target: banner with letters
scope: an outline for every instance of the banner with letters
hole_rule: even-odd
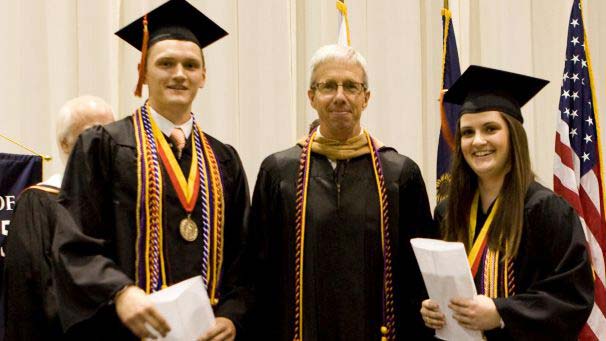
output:
[[[41,181],[42,179],[42,158],[39,156],[0,153],[0,255],[0,273],[3,273],[4,265],[4,245],[9,229],[11,216],[14,210],[16,201],[19,195],[24,189]],[[4,302],[0,302],[0,333],[0,341],[4,336]],[[0,280],[0,293],[3,293],[3,285]]]

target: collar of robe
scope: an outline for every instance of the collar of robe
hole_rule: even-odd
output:
[[[323,155],[332,160],[345,160],[354,158],[363,155],[371,153],[366,136],[364,133],[343,141],[331,139],[321,136],[316,136],[311,143],[311,151],[318,154]],[[300,139],[297,143],[302,147],[306,142],[308,136],[307,136]],[[375,139],[374,140],[378,148],[382,147],[384,145],[379,141]]]
[[[469,220],[469,238],[468,242],[471,247],[468,257],[468,261],[470,265],[473,278],[479,278],[479,285],[478,289],[480,293],[491,298],[499,297],[499,290],[503,296],[507,297],[513,294],[515,290],[515,280],[513,264],[513,259],[509,258],[505,261],[501,261],[500,252],[489,248],[488,244],[488,234],[496,213],[500,205],[500,197],[497,197],[487,218],[480,230],[478,237],[474,240],[477,226],[477,217],[479,206],[479,192],[477,190],[471,205]]]
[[[192,158],[190,164],[188,179],[186,180],[181,168],[174,155],[166,139],[157,124],[150,118],[154,138],[159,146],[158,151],[167,173],[176,192],[182,206],[189,215],[192,212],[198,197],[200,174],[197,170],[198,162],[198,151],[195,145],[195,139],[191,138],[192,148]],[[203,169],[205,168],[203,163]],[[202,176],[205,178],[208,176]]]
[[[35,189],[50,193],[55,195],[59,194],[60,190],[58,187],[56,187],[42,183],[38,183],[40,184],[33,185],[27,188],[22,192],[24,192],[27,190]]]

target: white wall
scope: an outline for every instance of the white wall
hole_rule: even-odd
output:
[[[307,102],[308,62],[313,52],[322,45],[335,42],[337,35],[337,11],[333,0],[191,0],[194,4],[223,26],[230,35],[207,48],[208,82],[193,106],[204,130],[238,148],[252,187],[261,161],[268,154],[289,147],[304,133],[315,114]],[[104,97],[123,118],[143,101],[133,96],[139,53],[112,34],[162,0],[117,0],[105,1],[83,0],[0,0],[0,45],[3,51],[0,66],[0,98],[3,108],[0,118],[0,132],[55,158],[45,165],[45,178],[62,168],[54,141],[54,118],[63,102],[78,95],[90,93]],[[416,160],[423,172],[432,202],[435,194],[435,161],[439,126],[438,95],[441,65],[441,0],[348,0],[352,43],[368,60],[372,97],[362,121],[376,137]],[[551,83],[524,110],[534,169],[546,185],[551,186],[554,137],[568,23],[572,1],[534,0],[487,1],[483,0],[450,0],[462,69],[471,63],[507,69],[549,79]],[[606,113],[606,21],[598,19],[606,13],[606,2],[602,0],[585,0],[585,17],[599,106]],[[0,151],[18,153],[25,151],[7,142],[0,140]],[[604,128],[606,122],[602,114],[600,120]]]

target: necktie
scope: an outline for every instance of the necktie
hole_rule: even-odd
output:
[[[185,135],[182,129],[178,127],[177,127],[173,129],[171,133],[170,138],[176,149],[177,153],[177,159],[181,158],[182,151],[185,146],[186,138],[185,140]]]

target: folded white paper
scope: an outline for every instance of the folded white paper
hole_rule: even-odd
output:
[[[441,312],[446,316],[446,323],[444,327],[436,331],[436,337],[445,340],[482,340],[482,333],[464,328],[454,319],[452,310],[447,307],[449,302],[453,297],[472,298],[477,294],[463,243],[457,242],[448,242],[434,239],[414,238],[411,242],[429,297],[439,305]]]
[[[150,297],[159,312],[169,324],[171,330],[165,338],[160,337],[157,339],[168,341],[195,340],[199,337],[209,328],[214,325],[215,317],[206,291],[203,285],[202,276],[196,276],[151,294]]]

